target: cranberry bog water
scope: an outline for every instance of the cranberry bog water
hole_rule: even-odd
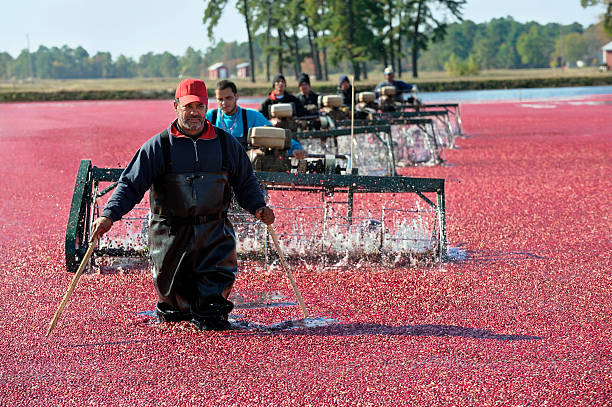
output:
[[[233,292],[235,330],[228,332],[196,332],[188,324],[160,325],[153,313],[156,298],[147,266],[112,269],[83,275],[52,334],[45,338],[46,330],[73,276],[65,270],[64,252],[65,232],[79,160],[88,158],[99,167],[123,167],[144,141],[167,126],[174,115],[169,101],[133,101],[17,103],[0,105],[0,326],[1,332],[0,405],[15,406],[99,405],[127,406],[188,405],[562,405],[609,405],[612,395],[611,231],[612,95],[580,99],[462,104],[463,128],[467,136],[456,139],[457,148],[447,151],[444,166],[401,168],[402,175],[445,179],[448,262],[415,266],[364,265],[354,258],[337,268],[296,260],[290,266],[312,318],[305,321],[280,263],[265,267],[243,264]]]

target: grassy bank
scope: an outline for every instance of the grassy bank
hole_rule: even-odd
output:
[[[137,99],[168,99],[173,97],[174,89],[180,80],[175,78],[132,78],[128,79],[82,79],[60,80],[0,81],[0,102],[23,101],[68,100]],[[444,91],[523,88],[612,85],[612,72],[600,72],[595,68],[563,70],[559,69],[501,70],[483,71],[479,76],[465,77],[449,77],[443,72],[422,72],[416,80],[409,73],[404,73],[401,79],[410,83],[416,83],[421,91],[427,92]],[[255,84],[247,80],[236,79],[240,94],[244,96],[265,96],[271,89],[271,83],[261,76]],[[312,81],[313,89],[317,92],[325,94],[336,92],[338,74],[330,76],[329,81]],[[356,91],[372,90],[378,82],[383,80],[382,74],[378,72],[369,75],[367,79],[357,82]],[[288,87],[291,92],[297,92],[296,79],[287,75]],[[214,80],[206,80],[210,96],[214,95]]]

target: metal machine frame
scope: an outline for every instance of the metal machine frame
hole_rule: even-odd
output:
[[[426,178],[364,176],[356,175],[255,172],[256,176],[266,190],[318,192],[329,196],[335,193],[346,193],[348,198],[346,218],[350,224],[353,218],[353,202],[355,194],[366,193],[415,193],[430,206],[435,209],[439,226],[439,237],[438,254],[441,261],[446,259],[446,225],[444,179]],[[97,200],[114,189],[123,170],[122,168],[102,168],[93,166],[91,160],[83,159],[79,164],[66,232],[65,245],[66,268],[70,272],[76,271],[89,245],[90,230],[94,215]],[[145,253],[135,252],[119,249],[107,250],[99,249],[93,252],[97,255],[142,257]],[[99,182],[111,182],[109,186],[98,192]],[[436,193],[436,203],[432,202],[424,193]]]
[[[396,175],[395,160],[393,150],[393,143],[391,131],[391,127],[388,123],[384,125],[356,127],[354,127],[352,131],[355,134],[363,134],[372,133],[377,134],[384,133],[387,137],[381,140],[386,148],[389,161],[388,171],[387,175],[392,176]],[[343,128],[341,129],[335,129],[308,131],[304,131],[293,133],[294,137],[299,140],[310,139],[325,139],[332,138],[334,141],[334,145],[337,151],[337,136],[351,136],[351,128]],[[336,151],[336,153],[348,153],[346,152]]]
[[[443,162],[444,160],[442,156],[443,152],[442,146],[439,145],[435,132],[434,122],[432,118],[427,118],[417,117],[413,118],[399,117],[385,117],[387,118],[371,119],[373,120],[363,119],[356,119],[353,124],[354,126],[363,127],[369,127],[377,130],[380,126],[417,125],[428,137],[428,142],[433,148],[435,156],[435,163],[438,164]],[[352,121],[348,120],[336,121],[336,126],[341,128],[350,127]]]
[[[405,111],[426,112],[430,111],[430,109],[440,109],[445,110],[448,114],[449,118],[452,116],[455,120],[457,126],[457,130],[456,134],[461,136],[464,135],[462,126],[462,122],[460,109],[460,105],[457,103],[434,103],[410,104],[405,103],[402,107]]]
[[[374,113],[372,115],[373,119],[380,119],[384,120],[392,118],[392,119],[403,118],[431,118],[444,127],[445,131],[448,135],[448,140],[442,143],[444,147],[453,148],[455,147],[454,139],[456,134],[452,131],[450,115],[449,111],[445,110],[419,110],[417,111],[393,111]]]

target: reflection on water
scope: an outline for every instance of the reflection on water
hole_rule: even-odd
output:
[[[335,319],[323,317],[312,317],[300,319],[291,319],[269,324],[265,324],[247,320],[234,312],[230,314],[228,319],[232,326],[232,331],[271,332],[303,328],[313,328],[330,326],[338,323]],[[251,295],[246,295],[238,293],[234,293],[230,298],[235,304],[235,310],[245,309],[268,308],[291,306],[297,306],[297,303],[293,302],[284,301],[285,296],[278,292],[264,292]],[[154,310],[137,312],[137,316],[147,318],[146,325],[153,326],[159,326],[159,320]],[[193,326],[186,322],[172,323],[170,329],[187,330],[193,330]]]
[[[312,317],[294,320],[288,320],[277,323],[267,325],[265,324],[260,324],[240,319],[234,319],[231,314],[229,319],[232,324],[232,328],[236,330],[256,331],[263,332],[272,332],[304,328],[314,328],[330,326],[334,325],[338,323],[335,319],[322,317]]]
[[[424,103],[448,101],[453,102],[467,102],[505,100],[545,99],[556,98],[569,98],[593,95],[612,95],[612,86],[592,86],[588,87],[572,87],[550,88],[530,88],[508,89],[499,89],[441,92],[432,92],[418,93]]]
[[[238,293],[234,293],[230,296],[230,300],[234,303],[234,309],[246,309],[269,308],[297,306],[296,302],[281,301],[286,297],[279,292],[272,292],[256,293],[253,299],[248,299],[245,295]]]

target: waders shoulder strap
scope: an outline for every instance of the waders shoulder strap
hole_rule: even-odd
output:
[[[247,140],[248,134],[248,129],[247,116],[247,112],[246,108],[241,108],[242,112],[243,130],[243,136],[244,140]]]
[[[164,164],[165,166],[163,171],[167,173],[171,167],[171,149],[169,133],[167,129],[161,133],[161,143],[164,160]]]
[[[246,138],[248,134],[248,129],[249,129],[247,121],[247,113],[246,109],[241,107],[242,114],[243,130],[243,136],[246,140]],[[216,125],[217,117],[218,113],[218,109],[214,109],[212,113],[212,118],[211,122],[215,127]]]

